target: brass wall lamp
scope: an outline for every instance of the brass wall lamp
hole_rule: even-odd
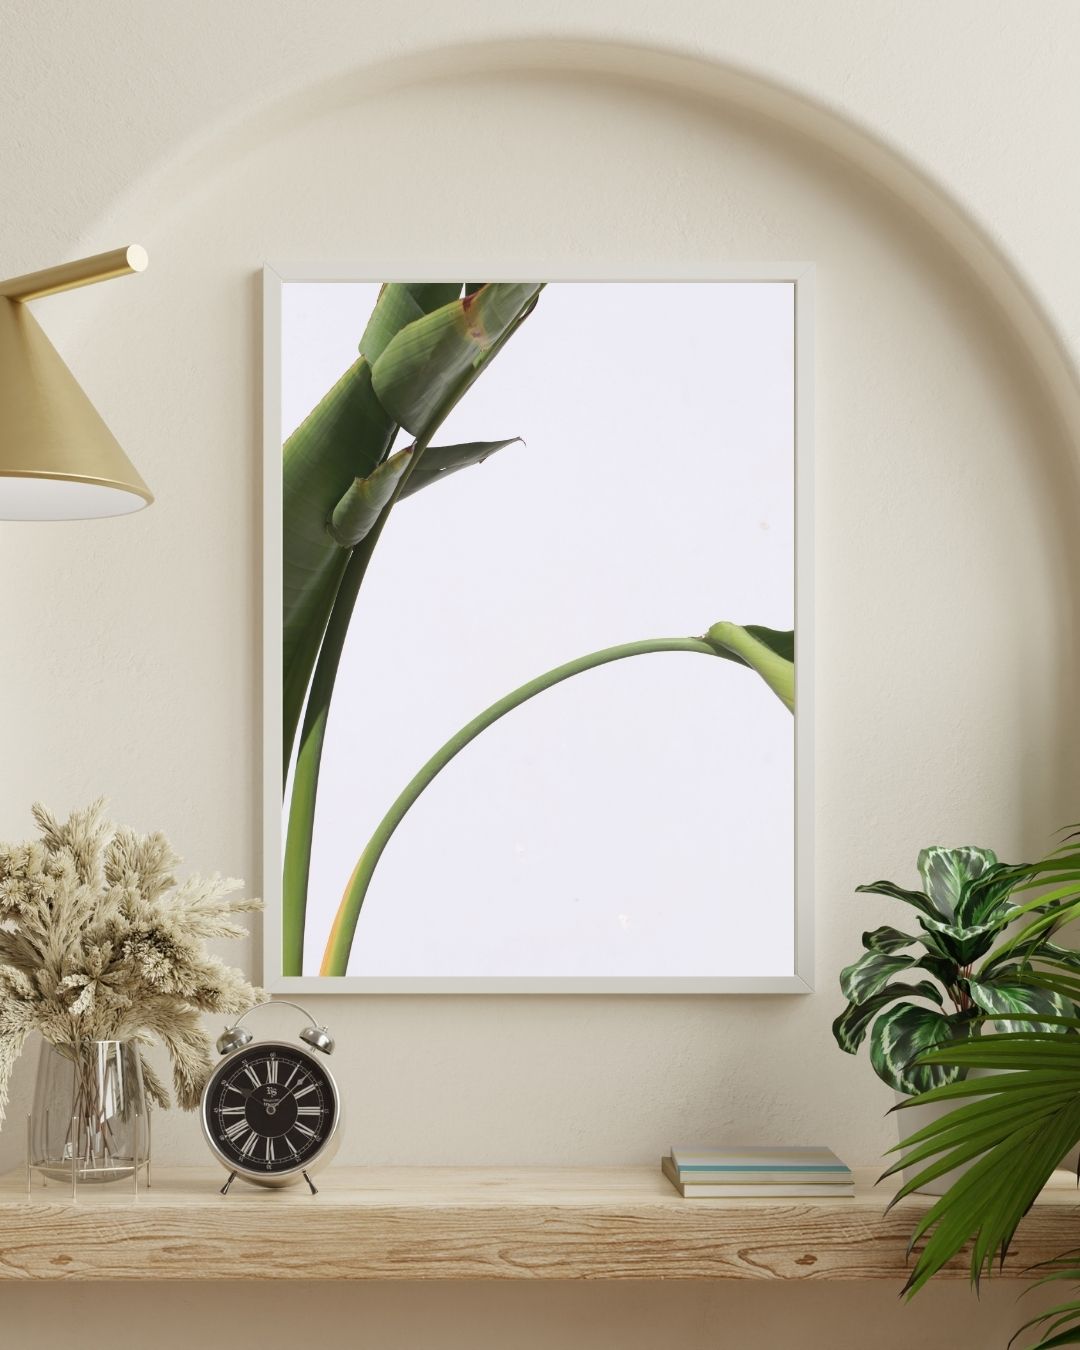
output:
[[[152,494],[31,313],[26,302],[62,291],[145,270],[148,260],[145,249],[135,245],[0,282],[0,520],[65,520],[103,517],[133,512],[153,502]]]

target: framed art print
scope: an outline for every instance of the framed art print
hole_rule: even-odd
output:
[[[812,267],[762,263],[728,268],[703,281],[468,282],[364,280],[362,268],[268,267],[265,272],[265,982],[272,990],[403,992],[804,992],[811,983],[812,473]]]

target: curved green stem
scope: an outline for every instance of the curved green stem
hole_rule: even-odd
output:
[[[340,660],[356,600],[382,525],[372,530],[349,558],[332,608],[315,667],[295,765],[283,863],[282,886],[282,971],[284,975],[302,975],[307,891],[312,850],[317,790],[328,715]]]
[[[716,657],[729,655],[708,641],[696,638],[669,638],[638,641],[603,649],[562,665],[528,682],[494,703],[457,732],[435,753],[409,782],[382,819],[360,857],[343,896],[327,945],[320,973],[325,976],[345,975],[360,912],[376,866],[396,828],[427,786],[454,757],[482,732],[508,713],[536,695],[573,676],[611,662],[654,652],[691,652]]]

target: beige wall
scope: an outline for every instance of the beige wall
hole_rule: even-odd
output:
[[[1080,170],[1062,143],[1080,108],[1067,58],[1080,39],[1080,11],[1065,3],[988,0],[930,4],[595,0],[508,5],[293,3],[32,5],[0,5],[0,175],[9,186],[0,232],[5,273],[136,238],[151,250],[151,271],[137,280],[40,303],[36,311],[159,496],[154,509],[128,521],[0,529],[4,593],[5,767],[0,784],[0,838],[24,833],[33,796],[64,809],[105,791],[121,819],[170,833],[192,866],[258,877],[258,271],[263,260],[348,259],[374,274],[706,275],[717,258],[810,258],[818,263],[817,993],[802,998],[326,999],[319,1004],[342,1045],[338,1066],[351,1109],[346,1162],[651,1162],[673,1134],[826,1140],[854,1162],[873,1162],[893,1139],[887,1089],[831,1043],[836,976],[865,927],[896,916],[852,887],[873,875],[904,875],[923,842],[983,842],[1012,855],[1035,851],[1077,810],[1075,757],[1076,393],[1066,355],[1080,337],[1080,255],[1072,244]],[[868,1319],[897,1347],[933,1327],[955,1347],[990,1345],[1012,1314],[1006,1289],[978,1309],[959,1288],[937,1290],[907,1312],[883,1289],[879,1288],[315,1290],[335,1327],[364,1327],[383,1344],[702,1344],[862,1344]],[[200,1319],[246,1309],[248,1344],[276,1344],[257,1328],[283,1325],[289,1297],[279,1290],[198,1296]],[[205,1156],[192,1119],[170,1116],[156,1134],[158,1158],[195,1163]],[[41,1294],[2,1291],[0,1306],[21,1330],[56,1315]],[[104,1291],[68,1293],[64,1315],[104,1316]],[[12,1130],[0,1139],[0,1163],[19,1154]],[[24,1110],[30,1063],[21,1070],[14,1111]]]
[[[811,1350],[914,1350],[1003,1350],[1010,1330],[1035,1310],[1015,1303],[1023,1284],[998,1281],[978,1299],[953,1286],[928,1289],[911,1308],[898,1304],[895,1289],[883,1284],[686,1284],[632,1282],[624,1284],[445,1284],[344,1286],[307,1283],[142,1286],[66,1286],[59,1293],[7,1286],[0,1293],[7,1345],[24,1350],[56,1350],[73,1344],[96,1350],[287,1350],[312,1346],[322,1350]]]

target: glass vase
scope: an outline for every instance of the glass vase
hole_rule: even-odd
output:
[[[78,1185],[129,1180],[137,1187],[141,1168],[149,1181],[150,1125],[138,1046],[132,1040],[97,1040],[62,1046],[42,1042],[29,1133],[29,1164],[41,1177]]]

